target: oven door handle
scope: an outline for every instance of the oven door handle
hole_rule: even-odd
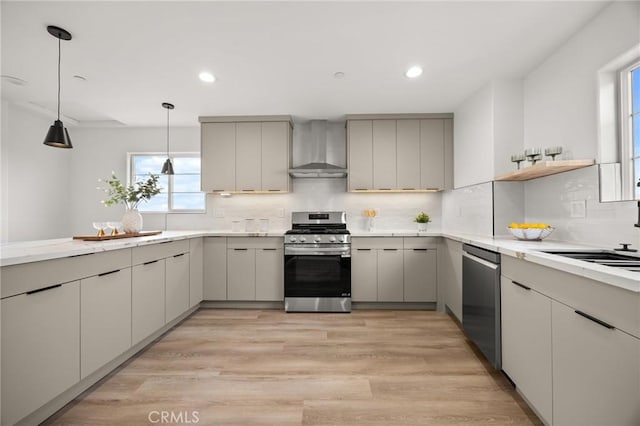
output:
[[[318,256],[340,256],[344,258],[348,258],[351,257],[350,249],[322,248],[318,247],[314,248],[304,247],[285,247],[284,255],[295,255]]]

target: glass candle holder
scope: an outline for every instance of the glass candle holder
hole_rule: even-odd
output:
[[[524,161],[526,157],[525,156],[524,154],[513,154],[515,155],[511,155],[511,162],[515,162],[517,165],[517,170],[521,169],[520,168],[520,163]]]
[[[564,149],[560,146],[556,146],[552,147],[546,148],[544,152],[545,156],[549,156],[553,159],[551,160],[554,161],[556,156],[561,154],[563,150]]]

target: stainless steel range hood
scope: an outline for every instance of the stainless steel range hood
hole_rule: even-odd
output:
[[[343,158],[346,154],[346,150],[343,132],[337,135],[333,132],[327,132],[328,122],[325,120],[312,120],[308,124],[296,125],[294,132],[294,152],[297,147],[301,158],[307,162],[289,169],[290,176],[294,178],[344,178],[347,174],[347,168],[330,163],[327,159],[329,154],[334,154],[338,151],[342,151]]]

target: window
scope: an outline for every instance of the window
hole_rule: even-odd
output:
[[[636,199],[640,199],[640,187],[636,186],[640,179],[640,61],[636,61],[621,72],[621,105],[622,129],[621,134],[623,143],[621,148],[622,160],[622,175],[627,177],[626,182],[632,182],[633,186],[632,190]]]
[[[174,168],[175,174],[171,176],[161,174],[159,180],[162,191],[148,202],[140,204],[138,208],[142,212],[205,212],[205,193],[200,191],[200,174],[201,160],[199,154],[184,154],[174,154],[170,155]],[[166,154],[152,153],[129,153],[129,183],[148,179],[148,173],[159,174],[166,159]]]

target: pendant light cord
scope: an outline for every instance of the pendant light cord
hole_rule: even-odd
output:
[[[58,122],[60,119],[60,104],[61,82],[61,39],[62,38],[58,37],[59,46],[58,65],[58,99],[57,112]]]
[[[170,109],[168,107],[167,109],[167,157],[169,157],[169,113]]]

